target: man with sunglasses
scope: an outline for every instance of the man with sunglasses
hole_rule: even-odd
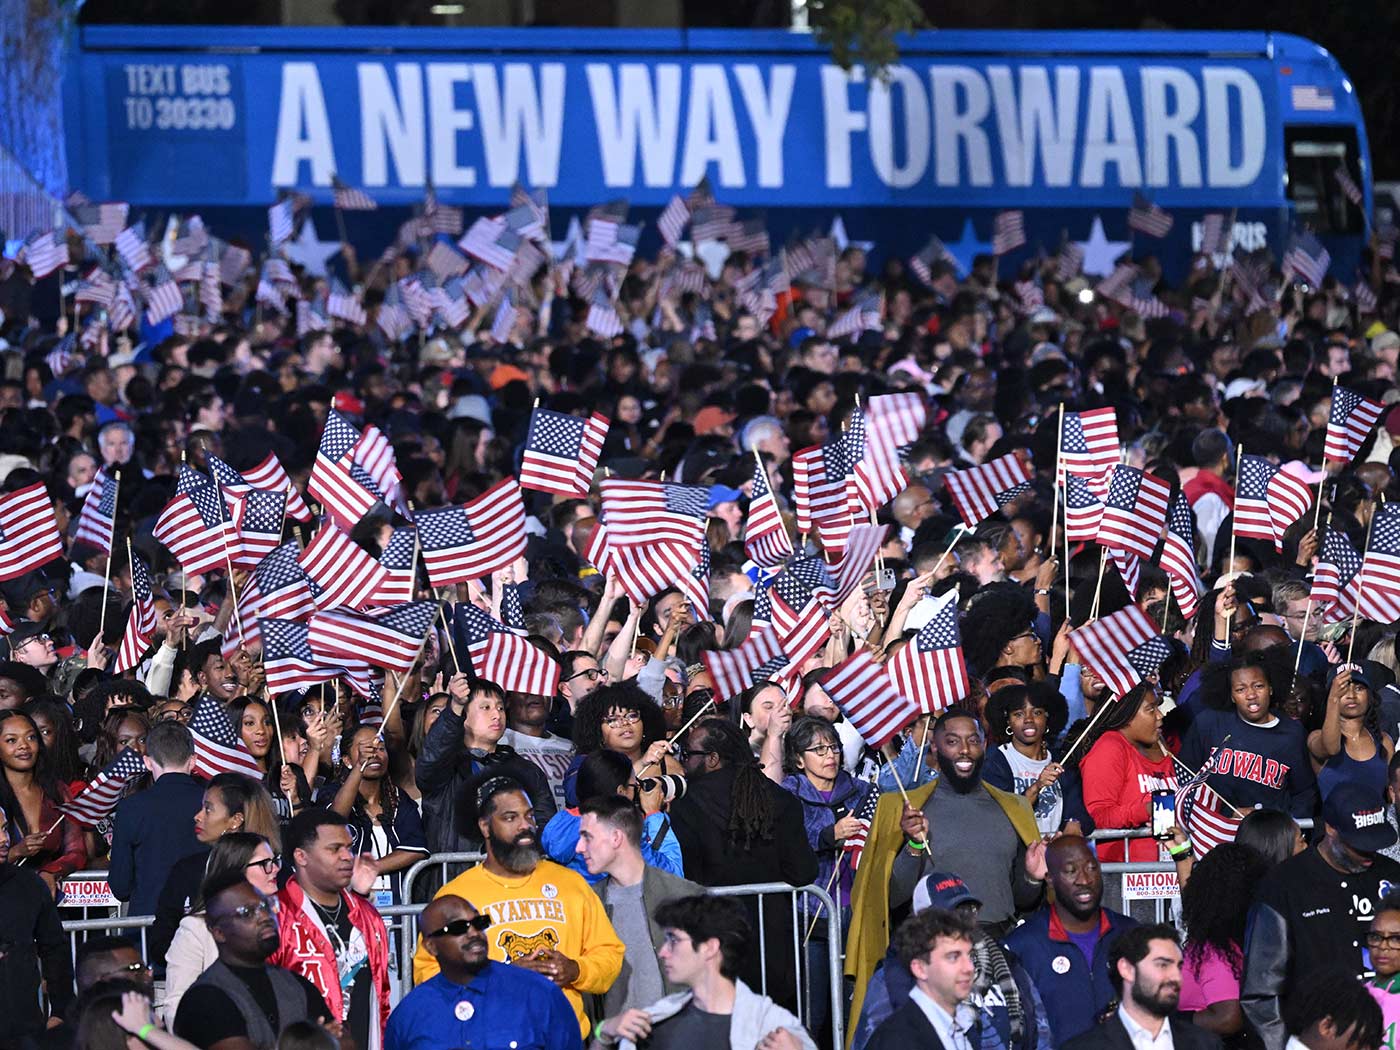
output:
[[[562,991],[548,978],[523,968],[489,960],[488,934],[493,920],[459,895],[438,896],[421,914],[420,927],[424,949],[438,962],[440,973],[413,989],[390,1015],[385,1042],[386,1050],[434,1050],[439,1047],[510,1046],[525,1050],[577,1050],[582,1046],[580,1030],[572,1008]]]
[[[303,976],[265,962],[279,946],[276,899],[263,896],[247,880],[243,870],[234,870],[209,880],[202,889],[206,902],[205,921],[218,948],[218,961],[205,971],[182,997],[174,1022],[174,1033],[204,1050],[217,1046],[270,1050],[277,1045],[279,1034],[291,1024],[302,1021],[315,1021],[339,1035],[342,1025],[332,1018],[321,993]]]

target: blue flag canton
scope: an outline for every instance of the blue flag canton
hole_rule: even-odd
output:
[[[1089,450],[1082,423],[1080,412],[1066,412],[1064,422],[1063,451],[1078,454],[1087,454]]]
[[[854,464],[858,463],[864,455],[866,444],[866,426],[865,415],[862,409],[858,406],[852,409],[849,421],[849,425],[843,436],[849,466],[853,468]]]
[[[751,505],[771,494],[767,471],[761,460],[755,460],[750,499]]]
[[[1344,531],[1335,527],[1329,527],[1324,538],[1320,560],[1337,567],[1342,584],[1348,583],[1361,568],[1362,560],[1354,545]]]
[[[915,643],[921,653],[957,647],[960,645],[960,633],[956,602],[950,600],[917,634]]]
[[[419,512],[415,519],[422,548],[428,552],[469,544],[475,541],[476,536],[465,511],[462,507],[450,507],[438,510]]]
[[[508,626],[523,630],[524,626],[523,620],[524,614],[520,586],[515,584],[505,584],[502,591],[501,608],[502,621]]]
[[[97,508],[99,515],[104,518],[109,519],[115,518],[119,486],[114,478],[103,471],[100,478],[101,488]]]
[[[102,772],[107,778],[125,780],[145,773],[146,769],[142,755],[130,747],[125,747]]]
[[[1033,490],[1029,482],[1020,482],[1008,489],[996,494],[997,507],[1003,507]]]
[[[282,530],[286,497],[284,493],[256,490],[252,490],[243,495],[244,507],[240,527],[243,531],[267,534],[280,534]]]
[[[203,475],[182,464],[178,488],[183,488],[185,493],[190,498],[204,525],[209,528],[215,528],[229,521],[227,508],[215,484]]]
[[[1155,636],[1142,644],[1130,650],[1127,654],[1128,663],[1144,678],[1157,673],[1163,662],[1172,655],[1172,647],[1162,636]]]
[[[548,455],[567,458],[577,458],[580,454],[585,422],[577,417],[547,410],[537,409],[532,416],[527,443],[527,449]]]
[[[209,469],[215,481],[224,486],[246,486],[247,482],[242,475],[214,454],[208,453],[207,458]]]
[[[771,623],[772,617],[771,591],[769,585],[757,585],[757,587],[753,601],[753,612],[752,617],[754,622]]]
[[[210,695],[206,695],[197,705],[193,714],[190,725],[191,730],[226,748],[236,748],[239,742],[230,720],[216,699]]]
[[[131,560],[131,575],[134,601],[150,601],[152,597],[152,587],[149,568],[143,559],[133,556]]]
[[[507,627],[496,620],[487,613],[468,603],[458,603],[456,607],[456,616],[460,618],[468,646],[476,645],[486,641],[495,633],[511,633]]]
[[[709,491],[706,487],[674,484],[667,483],[663,487],[663,495],[666,511],[681,514],[703,520],[708,512]]]
[[[708,542],[702,540],[698,553],[697,564],[691,568],[690,573],[691,577],[702,582],[707,582],[711,571],[711,550]]]
[[[295,659],[310,663],[317,662],[309,644],[309,630],[306,624],[295,621],[276,619],[261,619],[259,624],[263,642],[264,656],[268,659]]]
[[[1258,457],[1247,455],[1241,458],[1238,480],[1238,498],[1266,502],[1268,485],[1274,474],[1274,468],[1264,460]]]
[[[755,683],[766,681],[770,681],[786,667],[791,660],[784,654],[779,654],[763,662],[753,669],[750,674],[750,680]]]
[[[824,561],[819,558],[809,557],[794,561],[776,577],[771,586],[790,608],[797,610],[803,608],[817,591],[826,590],[835,591],[835,583]]]
[[[381,565],[388,569],[398,571],[407,571],[412,567],[415,544],[415,527],[401,527],[394,529],[379,559]]]
[[[406,636],[418,639],[424,638],[438,610],[438,603],[434,601],[419,601],[396,605],[376,617],[378,623]]]
[[[1131,511],[1136,508],[1138,494],[1142,480],[1142,473],[1135,468],[1119,464],[1113,470],[1105,504],[1121,510]]]
[[[305,574],[299,563],[299,549],[295,541],[290,541],[275,548],[260,561],[254,571],[254,577],[262,594],[266,596],[295,583],[306,580]]]
[[[843,437],[822,445],[822,464],[826,482],[835,483],[844,479],[853,469],[855,461],[849,454],[849,446]]]
[[[321,439],[319,450],[321,454],[333,462],[337,462],[349,455],[359,440],[360,433],[336,411],[331,409],[328,413],[326,424]]]
[[[1099,499],[1091,490],[1087,481],[1078,475],[1068,474],[1066,478],[1066,502],[1068,507],[1078,509],[1090,508],[1100,503]]]
[[[1178,492],[1170,504],[1168,520],[1168,531],[1184,539],[1188,545],[1194,548],[1194,520],[1189,502],[1183,493]]]
[[[1362,397],[1349,389],[1338,386],[1334,388],[1331,405],[1330,417],[1329,422],[1334,425],[1344,425],[1350,415],[1362,401]]]
[[[1371,552],[1389,556],[1400,556],[1400,504],[1385,504],[1376,510],[1372,526]]]

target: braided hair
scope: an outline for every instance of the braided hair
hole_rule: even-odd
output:
[[[699,750],[716,753],[724,766],[736,770],[730,800],[730,813],[727,831],[731,845],[749,850],[757,842],[771,841],[774,836],[776,809],[771,790],[771,782],[763,773],[744,734],[732,721],[717,717],[702,719],[692,732]]]
[[[1099,739],[1112,731],[1124,729],[1135,718],[1148,694],[1156,688],[1151,683],[1143,681],[1117,700],[1106,700],[1102,702],[1110,707],[1083,742],[1075,750],[1074,755],[1067,755],[1061,760],[1067,768],[1078,768],[1083,758],[1089,754]],[[1072,743],[1080,731],[1077,724],[1069,730]]]

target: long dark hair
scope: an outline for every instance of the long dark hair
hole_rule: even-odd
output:
[[[1256,809],[1248,812],[1240,824],[1235,841],[1254,850],[1263,859],[1267,868],[1271,869],[1294,854],[1299,832],[1298,825],[1288,813],[1271,809]]]
[[[21,719],[27,723],[34,732],[36,740],[36,759],[33,773],[34,781],[46,799],[56,804],[65,802],[66,798],[49,760],[47,749],[33,719],[29,714],[17,709],[0,713],[0,732],[7,721]],[[0,775],[0,810],[7,814],[11,822],[24,836],[38,830],[29,827],[22,808],[9,781],[8,775]]]
[[[1111,708],[1095,726],[1085,741],[1078,746],[1073,755],[1066,755],[1062,761],[1068,768],[1077,768],[1099,740],[1108,733],[1126,727],[1137,715],[1149,691],[1156,692],[1152,683],[1142,682],[1116,700],[1107,699],[1102,702]],[[1077,734],[1073,726],[1070,734]]]
[[[386,746],[386,766],[379,782],[379,800],[381,808],[381,827],[392,827],[395,821],[398,807],[398,788],[388,770]],[[373,727],[358,725],[346,727],[341,736],[340,749],[342,763],[349,769],[351,762],[350,754],[356,734],[362,730],[374,732]],[[364,801],[357,791],[351,809],[358,814],[364,815]]]
[[[190,913],[203,912],[205,901],[205,886],[214,886],[217,880],[225,878],[235,872],[245,875],[253,855],[261,845],[267,845],[274,855],[277,851],[270,841],[262,835],[250,832],[239,831],[227,833],[215,842],[206,861],[205,872],[199,888],[191,904]]]
[[[776,810],[771,790],[772,783],[763,773],[743,732],[729,720],[717,717],[708,717],[699,722],[693,731],[699,750],[716,753],[724,766],[736,770],[730,800],[730,813],[727,830],[731,845],[748,849],[760,841],[773,839]]]
[[[241,741],[241,720],[248,707],[257,706],[263,707],[272,728],[272,737],[266,758],[267,770],[264,781],[270,793],[276,795],[281,794],[280,783],[282,766],[281,749],[282,745],[278,729],[278,716],[274,715],[271,702],[262,698],[250,696],[240,696],[229,702],[227,712],[235,733]]]
[[[1216,846],[1194,867],[1182,893],[1182,912],[1186,933],[1185,954],[1188,961],[1199,967],[1208,948],[1214,949],[1221,957],[1228,960],[1236,977],[1241,977],[1242,955],[1246,920],[1258,883],[1267,872],[1269,866],[1263,857],[1251,847],[1229,842]]]
[[[71,782],[86,778],[86,770],[78,751],[77,737],[72,714],[65,704],[50,697],[42,697],[30,701],[22,706],[21,710],[32,717],[40,715],[48,719],[53,728],[52,744],[48,748],[49,758],[57,778],[64,782]]]

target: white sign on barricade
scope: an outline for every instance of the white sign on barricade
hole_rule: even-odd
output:
[[[64,908],[89,908],[116,907],[119,903],[112,893],[108,881],[101,878],[65,879],[62,884],[63,897],[57,904]]]
[[[1122,900],[1126,902],[1136,900],[1170,900],[1179,896],[1180,888],[1176,871],[1163,871],[1161,872],[1126,872],[1122,874]]]

